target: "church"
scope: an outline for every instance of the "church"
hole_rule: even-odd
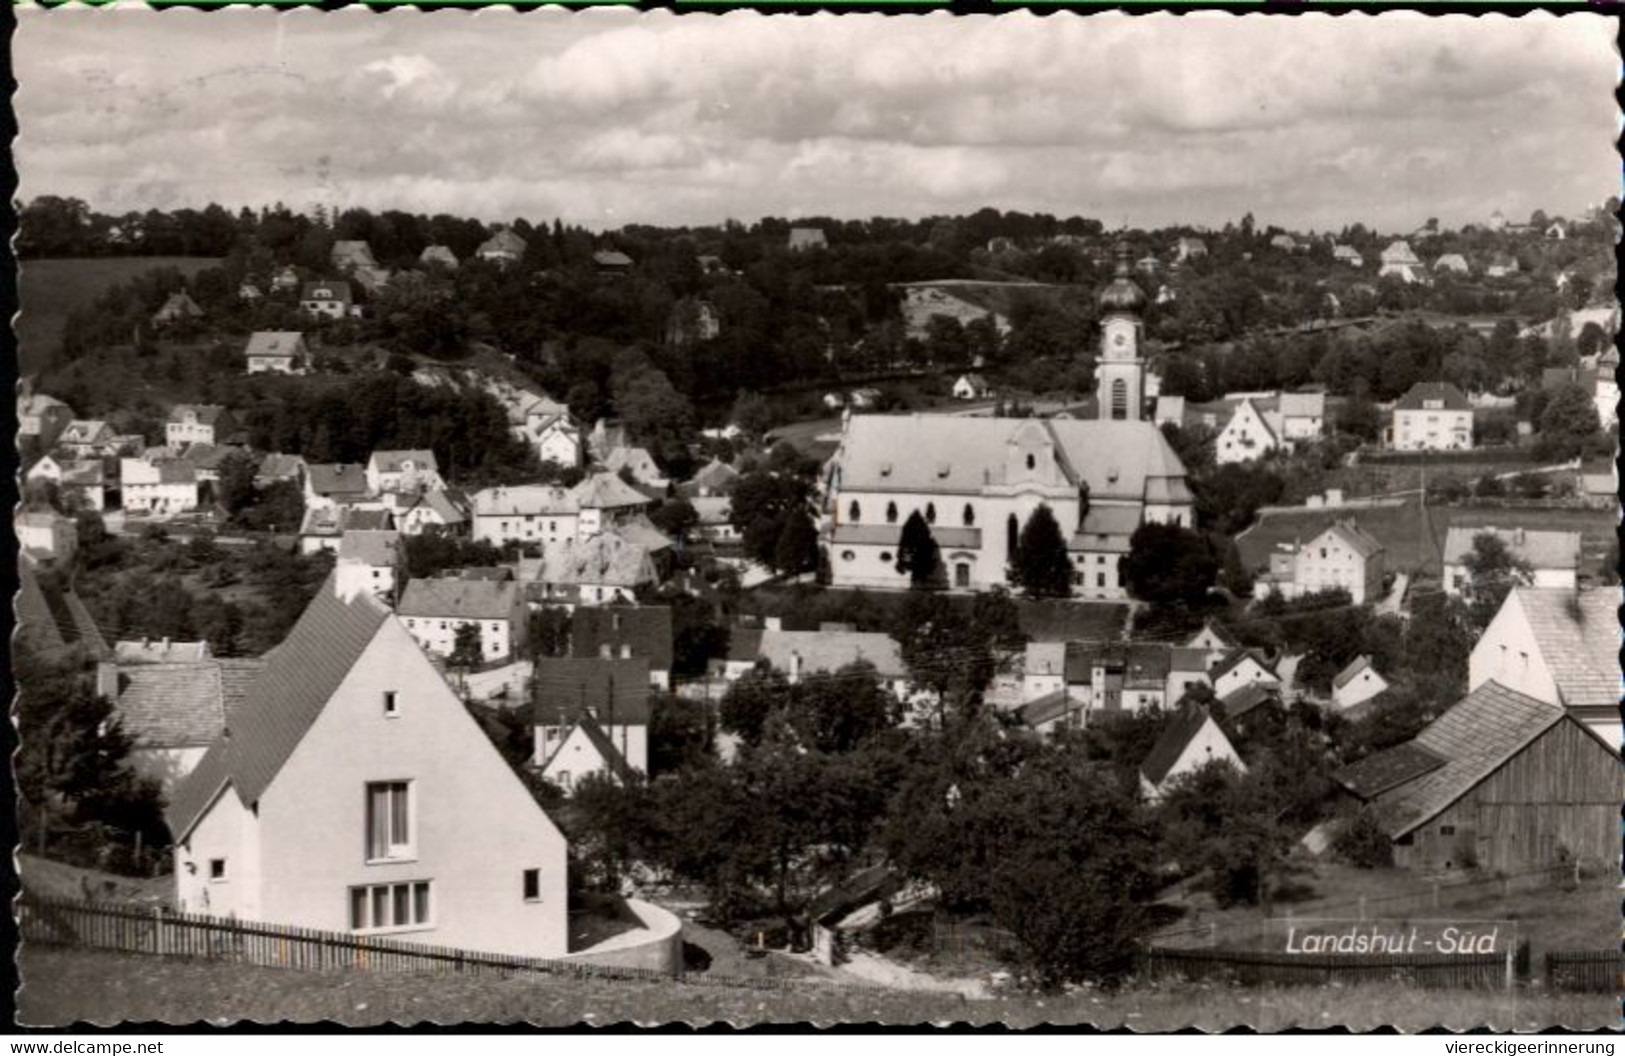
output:
[[[1193,501],[1182,462],[1144,411],[1145,362],[1141,354],[1145,294],[1133,280],[1126,250],[1119,246],[1116,278],[1099,294],[1103,332],[1096,369],[1099,416],[1096,420],[976,417],[938,414],[848,416],[825,480],[820,529],[833,587],[905,589],[910,579],[894,567],[902,526],[917,509],[931,527],[952,591],[973,591],[1008,585],[1007,569],[1021,529],[1039,505],[1048,505],[1066,535],[1076,597],[1111,601],[1127,597],[1117,569],[1136,527],[1148,521],[1194,526]]]

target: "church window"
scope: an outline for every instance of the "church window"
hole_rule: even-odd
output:
[[[963,525],[966,527],[973,527],[975,523],[975,515],[973,506],[968,503],[964,506],[963,517]]]
[[[858,502],[852,501],[849,507],[849,522],[854,523],[860,522],[861,518],[861,508]]]
[[[1026,457],[1026,467],[1029,471],[1035,469],[1036,461],[1034,454],[1029,453]]]
[[[886,511],[886,522],[889,524],[896,523],[898,515],[898,511],[895,502],[889,502]]]
[[[1128,416],[1128,403],[1126,382],[1121,378],[1113,380],[1111,387],[1111,419],[1116,420],[1125,420]]]
[[[925,518],[928,524],[936,524],[937,515],[934,503],[928,503],[925,513]]]
[[[1011,559],[1015,557],[1019,529],[1016,516],[1013,512],[1007,519],[1007,557]]]

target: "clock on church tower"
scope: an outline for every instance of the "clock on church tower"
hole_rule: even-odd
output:
[[[1102,318],[1102,344],[1096,367],[1098,415],[1101,419],[1138,420],[1143,417],[1144,363],[1140,356],[1140,340],[1143,326],[1142,313],[1147,301],[1146,295],[1133,280],[1128,247],[1121,243],[1117,246],[1116,274],[1113,281],[1101,291],[1098,301]]]

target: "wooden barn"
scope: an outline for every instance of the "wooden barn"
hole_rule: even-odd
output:
[[[1356,799],[1377,809],[1393,840],[1396,865],[1428,872],[1467,869],[1518,871],[1542,867],[1573,857],[1605,865],[1619,860],[1619,805],[1625,798],[1625,781],[1617,751],[1567,711],[1492,682],[1482,684],[1407,742],[1371,756],[1339,771],[1334,777]]]

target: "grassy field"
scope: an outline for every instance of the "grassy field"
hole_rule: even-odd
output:
[[[1399,986],[1235,990],[1211,985],[1182,984],[1110,994],[1084,990],[1057,996],[967,1000],[954,995],[823,988],[811,983],[781,993],[674,983],[641,983],[536,977],[499,978],[297,971],[31,946],[20,953],[19,1023],[38,1026],[85,1022],[103,1025],[125,1023],[334,1022],[345,1025],[440,1023],[531,1024],[545,1026],[667,1023],[752,1025],[781,1023],[994,1024],[1023,1028],[1045,1025],[1088,1025],[1153,1032],[1193,1027],[1213,1030],[1245,1025],[1261,1031],[1341,1026],[1360,1031],[1389,1026],[1408,1032],[1440,1027],[1533,1030],[1560,1025],[1579,1029],[1620,1026],[1619,999],[1609,995],[1555,995],[1530,990],[1505,993],[1425,992]]]
[[[91,301],[107,288],[149,270],[164,267],[176,267],[188,276],[218,262],[212,258],[174,257],[132,257],[29,260],[22,263],[19,289],[22,312],[16,323],[20,363],[24,373],[33,373],[50,364],[56,354],[67,315],[75,309]]]

